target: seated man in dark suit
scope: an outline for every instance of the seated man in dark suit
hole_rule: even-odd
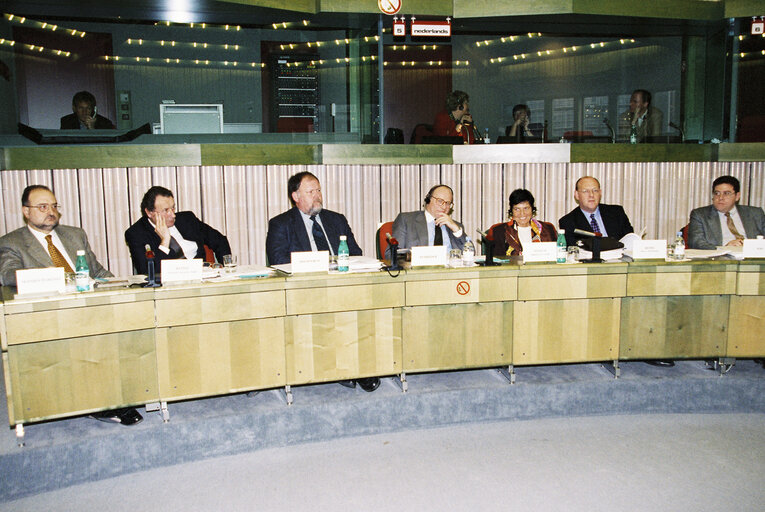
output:
[[[765,212],[759,207],[736,205],[740,198],[740,183],[738,179],[732,176],[721,176],[713,181],[712,205],[694,209],[691,213],[688,234],[688,247],[695,249],[714,249],[718,246],[742,246],[744,238],[754,238],[759,235],[765,235]]]
[[[361,255],[362,252],[344,215],[323,208],[323,200],[319,181],[312,173],[305,171],[291,176],[288,181],[288,195],[293,208],[269,220],[269,224],[266,241],[266,251],[268,261],[270,265],[291,263],[291,252],[319,251],[327,250],[333,255],[337,254],[340,235],[346,235],[350,255]],[[378,388],[380,380],[376,377],[358,379],[354,381],[342,381],[341,384],[348,387],[355,387],[357,383],[364,390],[370,392]]]
[[[400,249],[418,246],[424,246],[443,245],[450,249],[462,249],[467,237],[461,224],[453,220],[450,215],[453,204],[453,192],[449,186],[441,184],[433,187],[429,190],[424,199],[424,210],[409,212],[401,212],[394,221],[391,234],[398,240]],[[390,259],[390,254],[385,257]]]
[[[142,218],[125,231],[125,238],[130,250],[131,257],[136,273],[146,275],[148,266],[145,246],[149,245],[154,253],[158,272],[160,263],[163,259],[194,258],[204,258],[206,245],[214,252],[217,260],[222,262],[224,255],[231,254],[229,242],[223,234],[201,221],[191,212],[175,212],[175,204],[173,194],[169,189],[159,186],[153,186],[145,194],[141,203]]]
[[[575,245],[578,240],[585,237],[573,233],[575,229],[598,233],[618,240],[627,234],[635,232],[622,206],[618,205],[601,204],[602,192],[598,180],[590,176],[585,176],[576,181],[574,197],[579,206],[567,214],[559,220],[559,227],[565,230],[567,245]]]
[[[80,91],[74,95],[72,102],[72,107],[73,113],[60,118],[60,129],[71,129],[75,130],[80,129],[84,130],[99,129],[114,129],[116,128],[110,120],[96,113],[97,109],[95,96],[87,91]]]
[[[90,247],[86,233],[79,227],[60,225],[60,206],[51,190],[42,185],[30,185],[23,191],[21,199],[23,215],[27,225],[10,232],[0,238],[0,280],[4,286],[16,286],[16,270],[49,267],[63,267],[67,273],[73,273],[75,259],[78,250],[84,250],[91,277],[112,277],[111,273],[100,264]],[[102,421],[132,425],[141,421],[143,417],[133,408],[124,408],[96,413],[92,416]]]

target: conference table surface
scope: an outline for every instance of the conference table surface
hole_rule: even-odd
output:
[[[513,366],[605,362],[618,367],[618,360],[755,358],[765,356],[765,260],[704,260],[681,262],[646,261],[593,264],[506,264],[494,267],[448,268],[425,267],[397,272],[308,274],[148,288],[124,288],[41,298],[15,298],[13,289],[3,288],[0,332],[10,426],[132,405],[156,404],[261,389],[284,388],[289,396],[290,386],[375,376],[399,376],[406,390],[405,374],[461,369],[501,367],[512,374]]]

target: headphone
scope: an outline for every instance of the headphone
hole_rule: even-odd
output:
[[[453,196],[453,192],[451,188],[451,187],[448,186],[443,184],[439,184],[434,186],[427,192],[427,193],[423,201],[426,205],[430,203],[432,196],[433,192],[438,188],[443,187],[449,189]]]

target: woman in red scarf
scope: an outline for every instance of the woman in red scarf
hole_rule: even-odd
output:
[[[515,255],[521,255],[523,251],[523,245],[538,242],[554,242],[557,238],[557,231],[551,223],[540,221],[534,218],[537,212],[534,203],[534,196],[527,189],[516,189],[509,196],[510,207],[508,213],[511,219],[507,222],[493,226],[489,234],[489,238],[495,240],[495,247],[494,254],[498,256],[504,254],[508,256]]]

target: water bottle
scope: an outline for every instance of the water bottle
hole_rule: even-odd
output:
[[[84,250],[78,250],[77,253],[75,268],[75,280],[76,288],[78,292],[90,291],[91,287],[89,279],[89,269]]]
[[[349,268],[349,250],[347,242],[347,237],[344,235],[342,235],[338,238],[340,239],[337,256],[338,266],[337,268],[339,272],[348,272]]]
[[[685,259],[685,243],[683,238],[682,231],[678,231],[675,241],[674,246],[673,258],[678,261]]]
[[[556,244],[556,263],[566,263],[567,259],[567,244],[565,236],[565,230],[561,228],[558,233]]]
[[[630,144],[637,144],[637,129],[636,125],[632,124],[630,130]]]
[[[486,144],[490,144],[489,128],[485,128],[484,143]]]
[[[469,267],[474,265],[475,259],[475,247],[473,243],[469,237],[466,237],[466,241],[463,246],[462,253],[462,263],[464,267]]]

